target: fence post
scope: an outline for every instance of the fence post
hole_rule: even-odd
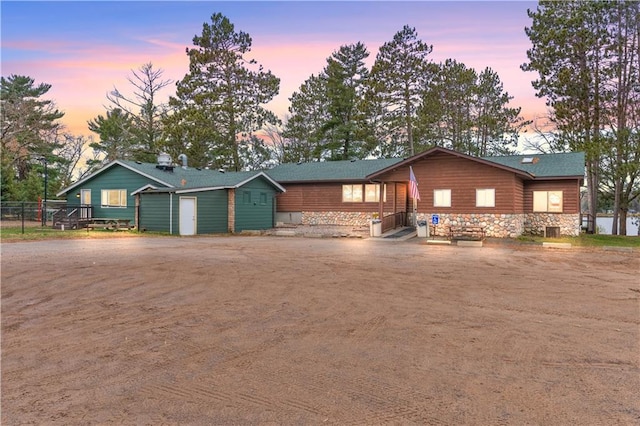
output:
[[[25,224],[25,203],[24,200],[21,204],[21,228],[22,234],[24,234]]]

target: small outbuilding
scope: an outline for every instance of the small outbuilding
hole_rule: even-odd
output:
[[[286,190],[262,171],[240,172],[227,172],[173,165],[166,157],[160,157],[157,164],[118,160],[112,162],[87,177],[60,191],[57,196],[66,196],[67,202],[64,217],[57,218],[58,224],[66,222],[68,227],[73,220],[79,227],[98,218],[129,220],[140,229],[187,235],[236,232],[247,230],[262,230],[272,228],[275,224],[275,195]]]

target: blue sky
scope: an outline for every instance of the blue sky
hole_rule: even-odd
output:
[[[166,79],[179,80],[189,71],[185,50],[213,14],[219,12],[229,18],[237,30],[249,33],[253,41],[251,56],[281,79],[280,94],[267,106],[283,119],[287,111],[288,99],[311,74],[318,74],[326,64],[326,58],[342,45],[363,42],[370,52],[369,65],[373,64],[378,48],[405,25],[415,27],[420,39],[433,46],[432,61],[439,62],[452,58],[480,71],[488,66],[498,73],[507,92],[514,96],[513,106],[523,106],[523,116],[530,118],[544,114],[544,101],[536,98],[530,83],[537,75],[519,70],[530,44],[523,27],[530,25],[527,9],[536,9],[537,2],[480,1],[348,2],[210,2],[206,1],[190,2],[150,1],[134,2],[28,2],[1,1],[1,72],[4,77],[14,74],[27,75],[53,86],[48,95],[66,115],[62,120],[73,134],[89,134],[86,121],[105,112],[106,94],[116,86],[121,93],[130,93],[130,84],[126,81],[132,70],[148,62],[164,70]],[[167,97],[175,92],[172,85],[164,90]]]

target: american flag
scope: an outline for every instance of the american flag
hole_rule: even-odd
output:
[[[410,172],[409,191],[410,197],[415,200],[420,200],[420,195],[418,189],[418,184],[412,168],[410,165]]]

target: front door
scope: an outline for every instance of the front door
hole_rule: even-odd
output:
[[[80,194],[80,218],[91,218],[91,189],[81,189]]]
[[[180,197],[179,208],[179,231],[180,235],[195,235],[196,231],[196,197]]]

